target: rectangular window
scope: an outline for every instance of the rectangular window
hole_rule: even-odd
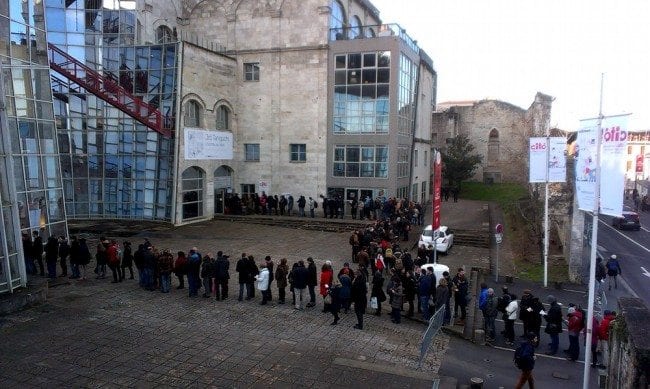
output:
[[[334,151],[333,176],[338,177],[354,177],[387,178],[388,174],[388,148],[385,146],[370,146],[348,145],[336,145]]]
[[[397,178],[403,178],[408,176],[409,170],[409,151],[408,147],[398,147],[397,174]]]
[[[426,199],[427,191],[427,183],[426,181],[422,181],[421,188],[421,203],[424,203]]]
[[[418,163],[419,157],[418,159],[419,153],[418,155],[418,150],[415,150],[414,153],[414,167],[418,167]]]
[[[260,160],[260,153],[259,144],[244,144],[245,152],[245,161],[254,161],[259,162]]]
[[[306,144],[291,144],[290,147],[290,161],[293,162],[306,162]]]
[[[423,164],[424,166],[428,166],[428,153],[426,149],[424,152],[424,159]]]
[[[254,193],[255,193],[255,184],[241,184],[241,192],[242,196],[246,195],[250,195]]]
[[[259,63],[244,63],[244,80],[247,81],[259,81]]]
[[[416,202],[418,201],[418,195],[419,195],[418,191],[418,187],[419,187],[418,183],[414,183],[412,186],[412,195],[410,200]]]

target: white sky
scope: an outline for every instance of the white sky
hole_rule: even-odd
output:
[[[379,10],[383,23],[398,23],[432,57],[438,76],[438,101],[492,98],[515,104],[525,109],[529,107],[537,90],[554,97],[551,125],[566,130],[576,130],[580,119],[598,116],[601,73],[604,73],[603,115],[631,113],[629,130],[650,130],[650,1],[644,0],[370,0]]]

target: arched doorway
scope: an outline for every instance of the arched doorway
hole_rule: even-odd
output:
[[[232,189],[232,176],[233,170],[229,166],[223,165],[214,170],[214,200],[215,198],[214,211],[215,214],[223,214],[232,213],[231,210],[230,201],[235,194]]]
[[[201,168],[193,166],[186,169],[182,174],[182,219],[184,220],[202,217],[203,213],[204,185],[204,181],[205,173]]]

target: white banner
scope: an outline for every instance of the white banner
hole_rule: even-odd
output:
[[[603,117],[601,128],[600,166],[601,170],[600,195],[600,213],[615,216],[620,216],[623,209],[626,161],[627,135],[627,122],[628,116]],[[576,193],[579,209],[590,212],[594,210],[595,194],[595,185],[597,169],[597,145],[598,119],[581,120],[581,126],[578,132],[575,149],[576,167]]]
[[[270,194],[270,190],[271,182],[268,180],[260,180],[258,183],[258,194],[261,195],[263,191],[266,195],[268,195]]]
[[[529,183],[545,183],[548,178],[548,182],[565,182],[566,178],[566,160],[564,154],[566,147],[566,139],[562,137],[551,137],[547,139],[546,137],[534,137],[529,139]]]
[[[217,159],[226,160],[233,160],[233,136],[231,132],[208,130],[193,128],[184,128],[184,156],[186,160],[213,160]]]
[[[529,183],[545,183],[547,178],[547,139],[544,137],[533,137],[529,139]]]

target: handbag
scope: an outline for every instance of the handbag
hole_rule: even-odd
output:
[[[324,297],[324,304],[331,304],[332,300],[331,296],[332,295],[328,294]]]
[[[370,305],[372,309],[377,309],[378,307],[378,301],[377,297],[373,296],[370,301]]]

